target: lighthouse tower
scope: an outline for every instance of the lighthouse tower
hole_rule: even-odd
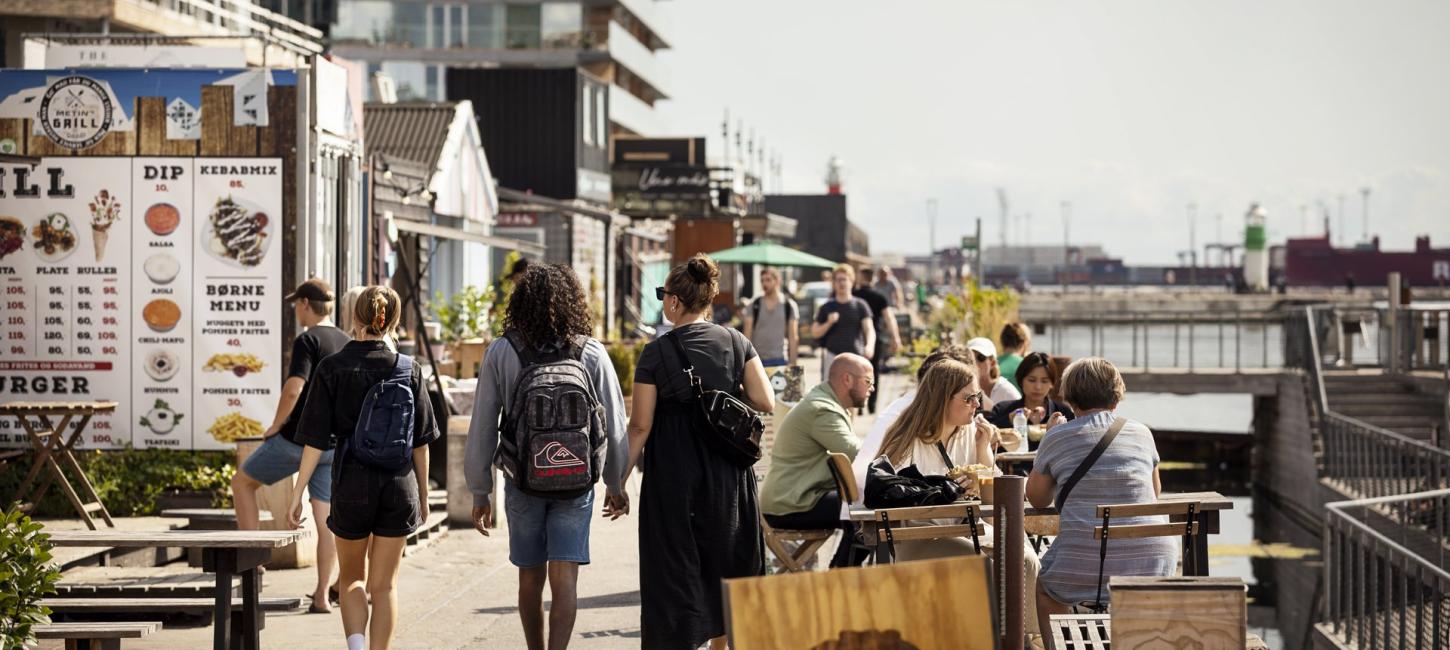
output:
[[[828,162],[826,180],[829,195],[838,195],[842,193],[842,172],[844,164],[839,158],[833,155]]]
[[[1243,261],[1243,274],[1245,283],[1251,291],[1267,291],[1269,287],[1269,266],[1266,230],[1266,212],[1258,203],[1251,205],[1246,215],[1246,220]]]

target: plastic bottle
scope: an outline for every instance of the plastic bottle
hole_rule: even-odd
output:
[[[1028,420],[1025,409],[1018,409],[1013,412],[1012,420],[1014,429],[1020,440],[1019,446],[1025,444],[1029,438],[1029,427]]]

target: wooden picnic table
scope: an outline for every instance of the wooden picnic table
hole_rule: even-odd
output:
[[[1109,614],[1068,614],[1050,616],[1050,633],[1058,650],[1111,650],[1111,619]],[[1246,635],[1245,650],[1268,650],[1267,644],[1257,635],[1250,633]]]
[[[1217,492],[1193,492],[1189,493],[1164,493],[1159,495],[1158,502],[1183,501],[1198,501],[1201,505],[1198,513],[1199,529],[1196,537],[1195,554],[1196,575],[1208,576],[1208,535],[1219,533],[1219,511],[1233,509],[1233,502]],[[852,507],[849,511],[850,520],[858,524],[863,544],[874,551],[879,561],[890,561],[890,553],[881,545],[879,532],[880,520],[879,511],[863,507]],[[1055,518],[1059,514],[1054,507],[1038,508],[1028,505],[1024,510],[1024,517],[1050,516]],[[979,505],[982,519],[995,518],[996,514],[994,505],[983,505],[978,501],[972,500],[958,503],[970,503]],[[1177,516],[1174,521],[1182,521]]]
[[[295,542],[307,535],[306,531],[204,531],[182,530],[147,531],[91,530],[87,531],[47,531],[51,542],[57,546],[131,548],[149,548],[162,547],[203,549],[203,570],[215,573],[214,650],[224,650],[235,637],[234,646],[249,650],[260,649],[259,633],[262,625],[262,614],[259,606],[261,587],[256,568],[269,560],[272,550]],[[232,610],[232,575],[240,575],[242,580],[242,621],[236,635],[231,634],[229,628]]]
[[[109,527],[114,528],[114,522],[85,473],[74,458],[73,451],[94,414],[115,412],[118,403],[107,401],[84,402],[12,402],[0,405],[0,416],[13,415],[18,419],[36,454],[30,469],[16,494],[21,512],[31,513],[44,497],[52,482],[56,479],[73,507],[91,530],[98,528],[91,515],[95,513],[100,515]],[[76,475],[80,490],[80,494],[67,478],[62,468],[68,468]],[[50,471],[32,492],[31,486],[43,467]],[[73,419],[80,418],[70,436],[66,437],[65,432]],[[54,415],[60,418],[58,426],[53,426],[51,419]]]
[[[1026,452],[1006,452],[995,454],[995,461],[1005,474],[1015,474],[1014,468],[1018,465],[1025,465],[1030,468],[1035,461],[1037,452],[1033,451]]]

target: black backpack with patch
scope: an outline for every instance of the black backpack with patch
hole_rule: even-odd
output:
[[[504,335],[519,358],[520,366],[511,399],[503,410],[499,444],[494,463],[520,491],[538,497],[563,500],[575,498],[589,492],[601,476],[607,441],[604,428],[604,410],[581,358],[588,338],[580,337],[567,343],[544,350],[535,349],[513,331]]]

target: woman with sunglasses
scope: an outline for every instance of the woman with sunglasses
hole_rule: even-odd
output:
[[[981,465],[993,474],[1000,474],[995,465],[996,428],[977,415],[986,397],[980,387],[975,366],[951,359],[944,359],[932,366],[920,380],[915,398],[888,429],[878,452],[873,457],[885,456],[897,472],[913,464],[922,475],[948,475],[953,468]],[[900,542],[895,543],[897,561],[931,559],[976,553],[971,538],[948,538],[944,539]],[[1024,540],[1024,557],[1027,594],[1033,594],[1040,563],[1035,552]],[[969,472],[954,479],[965,488],[976,487],[976,472]],[[1036,632],[1035,607],[1028,606],[1024,618],[1028,632]],[[986,534],[979,536],[985,553],[991,544],[992,533],[989,525]],[[954,524],[960,520],[944,520],[933,523]]]
[[[753,468],[740,468],[709,445],[698,428],[690,374],[707,390],[726,391],[761,411],[773,411],[773,393],[755,349],[740,332],[711,323],[707,318],[718,289],[719,268],[707,256],[698,255],[671,270],[661,292],[664,314],[675,327],[666,337],[647,344],[637,363],[630,423],[628,468],[635,468],[643,454],[643,477],[638,506],[642,648],[695,649],[708,640],[713,648],[725,648],[725,631],[721,580],[763,574],[764,548],[759,519],[757,484]]]

